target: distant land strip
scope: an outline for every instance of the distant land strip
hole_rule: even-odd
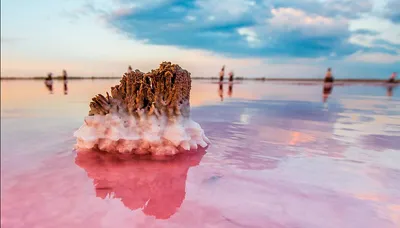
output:
[[[235,77],[235,81],[285,81],[308,82],[319,82],[324,80],[324,78],[274,78],[260,77],[256,78],[240,77]],[[373,83],[378,82],[385,82],[389,79],[358,79],[346,78],[344,79],[335,79],[335,82],[363,82],[367,83],[369,82]],[[122,78],[120,77],[84,77],[70,76],[67,80],[108,80],[113,79],[117,80]],[[45,80],[47,77],[0,77],[0,80]],[[219,77],[192,77],[193,80],[219,80]],[[53,80],[62,80],[64,79],[60,76],[56,77],[53,77]],[[396,83],[400,83],[400,80],[397,80]]]

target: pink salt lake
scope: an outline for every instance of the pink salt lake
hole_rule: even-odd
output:
[[[123,160],[97,153],[79,153],[72,148],[75,142],[72,134],[82,123],[92,96],[109,90],[119,80],[69,81],[67,95],[63,94],[63,82],[55,82],[53,95],[49,93],[42,81],[1,81],[1,228],[35,228],[108,227],[112,228],[137,227],[194,227],[339,228],[400,228],[400,92],[395,89],[389,97],[385,87],[373,85],[355,85],[335,86],[325,105],[322,101],[322,84],[301,85],[292,83],[248,82],[236,84],[230,89],[227,83],[220,92],[218,84],[194,80],[191,96],[192,118],[202,126],[213,144],[206,150],[180,155],[169,161]]]

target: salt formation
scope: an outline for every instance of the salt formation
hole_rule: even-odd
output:
[[[172,155],[184,150],[189,150],[207,146],[210,142],[200,125],[190,118],[190,96],[191,82],[190,73],[178,65],[167,62],[162,62],[159,68],[146,73],[137,70],[125,73],[120,81],[119,85],[111,87],[111,97],[108,92],[106,97],[100,94],[91,99],[89,115],[84,119],[84,124],[73,134],[77,139],[76,148],[95,149],[110,152],[161,155]]]

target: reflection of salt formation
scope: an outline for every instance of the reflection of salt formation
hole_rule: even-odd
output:
[[[107,197],[119,198],[125,206],[133,210],[141,208],[145,214],[154,216],[158,219],[167,219],[176,213],[177,210],[181,205],[185,197],[185,188],[188,171],[190,167],[197,166],[205,153],[203,149],[194,153],[179,154],[170,160],[158,161],[127,159],[127,160],[108,153],[92,153],[89,151],[82,151],[78,152],[75,163],[84,169],[92,180],[96,190],[96,196],[104,199]]]
[[[77,138],[77,148],[95,148],[110,152],[114,151],[122,153],[150,154],[159,155],[167,154],[171,155],[178,153],[180,149],[188,150],[195,149],[199,146],[206,147],[209,141],[200,125],[190,119],[190,105],[189,101],[191,85],[190,73],[177,65],[167,62],[163,62],[158,69],[145,74],[138,70],[125,73],[119,85],[111,88],[111,97],[107,92],[107,98],[100,94],[93,98],[90,107],[89,115],[85,119],[85,124],[73,135]]]

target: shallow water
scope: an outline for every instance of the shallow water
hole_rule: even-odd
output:
[[[400,88],[395,88],[390,94],[384,86],[353,85],[335,86],[326,103],[322,102],[322,84],[299,85],[294,83],[246,82],[232,85],[224,84],[222,92],[217,84],[194,80],[191,96],[192,118],[201,125],[212,142],[208,150],[180,156],[168,161],[120,160],[96,153],[78,153],[72,149],[75,141],[71,134],[82,124],[91,96],[108,91],[110,86],[117,84],[118,80],[69,81],[68,94],[64,94],[62,82],[55,82],[52,95],[40,81],[1,81],[1,227],[164,227],[217,227],[360,228],[400,228]]]

